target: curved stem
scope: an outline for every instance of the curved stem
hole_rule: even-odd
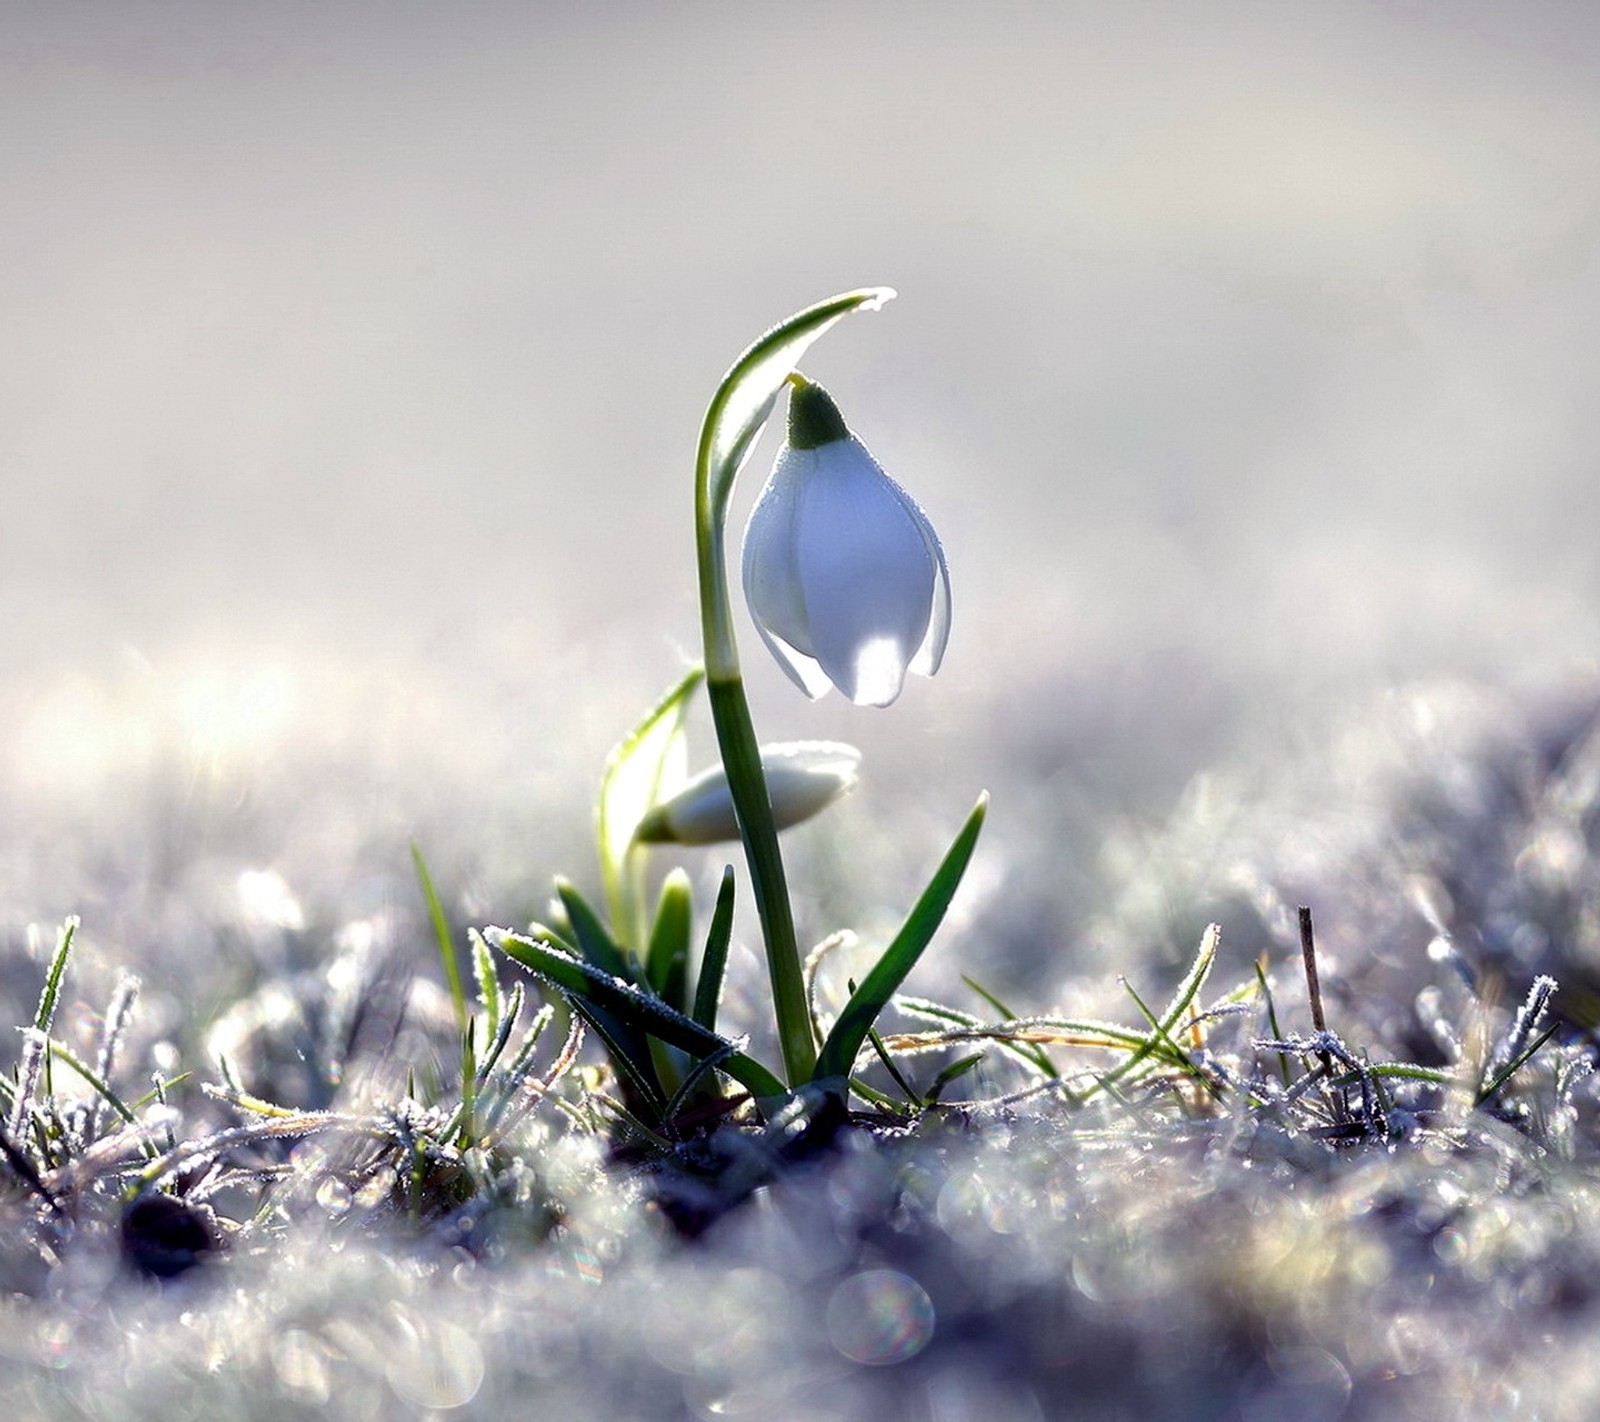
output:
[[[726,521],[735,477],[782,387],[806,349],[831,326],[853,311],[875,309],[894,294],[888,288],[869,288],[836,296],[796,314],[752,344],[723,379],[706,411],[697,454],[695,501],[697,565],[708,693],[721,755],[745,850],[761,924],[785,1074],[791,1088],[808,1083],[815,1073],[816,1051],[785,875],[758,745],[742,681],[727,574]]]

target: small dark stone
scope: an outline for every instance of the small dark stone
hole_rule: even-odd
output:
[[[134,1200],[124,1210],[120,1223],[120,1242],[123,1256],[134,1269],[147,1276],[163,1279],[173,1278],[197,1266],[220,1245],[210,1211],[167,1194],[146,1194]]]

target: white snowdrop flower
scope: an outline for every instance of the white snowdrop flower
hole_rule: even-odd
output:
[[[809,819],[856,785],[860,751],[846,744],[821,740],[770,744],[761,748],[761,759],[776,828],[782,830]],[[726,773],[720,764],[690,779],[676,794],[647,813],[633,836],[638,842],[698,845],[739,839],[739,830]]]
[[[948,638],[952,608],[948,568],[939,539],[926,515],[848,430],[832,400],[821,387],[796,378],[790,401],[788,438],[752,512],[745,534],[743,565],[744,590],[758,632],[794,682],[813,699],[835,686],[855,704],[886,706],[899,696],[907,670],[930,676],[938,669]]]

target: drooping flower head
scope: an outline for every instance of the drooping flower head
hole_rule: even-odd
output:
[[[931,676],[939,667],[949,635],[951,600],[948,567],[939,539],[921,508],[879,465],[847,428],[834,402],[821,387],[793,376],[787,439],[753,510],[744,536],[743,577],[746,597],[759,634],[793,681],[814,699],[834,686],[856,704],[886,706],[899,697],[907,670]]]

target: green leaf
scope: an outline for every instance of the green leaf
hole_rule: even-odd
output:
[[[691,934],[692,900],[690,879],[682,869],[674,869],[663,882],[651,935],[646,964],[646,978],[654,992],[671,1006],[681,1011],[687,1008],[687,969]]]
[[[962,981],[987,1004],[1001,1015],[1003,1019],[1016,1020],[1018,1014],[971,976],[963,975]],[[1060,1073],[1042,1046],[1028,1044],[1020,1054],[1033,1066],[1047,1077],[1060,1078]]]
[[[665,1109],[666,1097],[657,1077],[647,1040],[631,1023],[597,1005],[587,998],[574,993],[566,993],[566,997],[572,1008],[600,1037],[606,1046],[608,1055],[621,1077],[635,1090],[642,1102],[648,1105],[651,1117],[659,1121]]]
[[[426,903],[446,978],[459,1032],[465,1032],[468,1020],[468,1011],[463,983],[447,919],[441,901],[419,845],[414,840],[410,846],[415,869]]]
[[[124,1102],[109,1084],[64,1044],[52,1038],[48,1044],[51,1054],[70,1068],[101,1096],[124,1121],[130,1123],[135,1121],[135,1110]]]
[[[937,1073],[926,1094],[927,1105],[937,1104],[947,1086],[976,1067],[982,1060],[984,1054],[980,1052],[968,1055],[950,1063]]]
[[[698,1058],[715,1053],[729,1052],[718,1068],[750,1090],[758,1100],[787,1096],[787,1090],[777,1077],[738,1049],[737,1044],[711,1031],[642,990],[542,941],[501,928],[488,928],[484,936],[493,945],[561,990],[586,1017],[596,1008]]]
[[[578,944],[544,925],[533,924],[529,935],[568,957],[584,963],[598,973],[631,984],[630,965],[608,937],[593,910],[570,885],[558,880],[558,890],[562,895]],[[641,1095],[657,1107],[663,1104],[667,1095],[658,1078],[654,1058],[647,1035],[636,1026],[600,1009],[580,1013],[602,1038],[620,1074],[640,1090]],[[562,995],[575,1009],[579,1005],[564,990]],[[583,934],[590,935],[585,944]],[[492,935],[485,936],[493,943]]]
[[[731,937],[735,894],[735,875],[733,866],[725,867],[702,957],[692,1015],[695,1021],[708,1030],[714,1030],[722,992]]]
[[[956,839],[896,936],[848,1001],[819,1053],[813,1080],[822,1083],[846,1081],[869,1030],[928,945],[944,917],[974,851],[987,810],[988,795],[981,795]]]
[[[1139,1048],[1120,1064],[1099,1079],[1101,1088],[1107,1088],[1157,1051],[1164,1041],[1170,1041],[1169,1034],[1199,995],[1215,963],[1220,940],[1220,926],[1212,923],[1205,930],[1195,958],[1173,997],[1159,1018],[1152,1017],[1153,1031],[1144,1038]]]
[[[36,1030],[47,1035],[51,1028],[73,943],[80,921],[74,914],[66,919],[58,933],[57,944],[47,971],[46,979],[37,1008],[34,1024]]]
[[[642,947],[644,924],[642,851],[633,843],[634,830],[649,811],[676,790],[688,776],[684,722],[690,700],[704,679],[704,671],[696,666],[683,677],[608,756],[600,788],[597,823],[598,848],[605,899],[617,935]]]
[[[65,919],[58,933],[57,945],[48,968],[46,979],[36,1011],[34,1028],[48,1039],[59,999],[74,940],[80,921],[75,914]],[[47,1050],[43,1063],[44,1086],[46,1096],[53,1094],[52,1056]]]
[[[602,972],[632,982],[635,977],[633,966],[623,949],[615,941],[597,913],[571,882],[559,877],[556,881],[557,894],[568,916],[577,945],[586,960]]]
[[[474,972],[480,1004],[486,1017],[486,1036],[492,1040],[500,1035],[502,1006],[500,988],[494,960],[480,934],[473,928],[468,935],[472,951]]]
[[[1529,1045],[1511,1060],[1486,1084],[1476,1092],[1475,1105],[1481,1105],[1494,1095],[1545,1045],[1555,1036],[1562,1024],[1558,1021],[1550,1025]]]

